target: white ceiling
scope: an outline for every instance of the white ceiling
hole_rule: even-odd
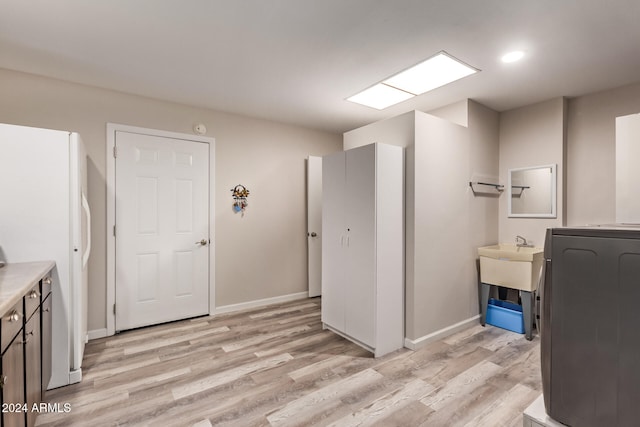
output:
[[[221,0],[0,0],[0,67],[207,108],[295,124],[335,132],[342,132],[414,109],[428,111],[469,97],[498,111],[502,111],[559,96],[571,97],[640,81],[640,0]],[[483,71],[380,112],[344,100],[349,96],[443,50]],[[514,49],[524,49],[528,55],[520,63],[504,64],[499,61],[501,54]]]

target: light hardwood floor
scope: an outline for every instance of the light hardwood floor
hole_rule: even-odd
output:
[[[539,338],[528,341],[521,335],[490,326],[484,328],[478,325],[414,351],[403,349],[377,359],[354,344],[322,328],[320,320],[320,298],[315,298],[232,314],[199,318],[126,332],[112,337],[91,341],[86,348],[82,382],[47,392],[48,403],[71,404],[69,413],[41,413],[37,419],[37,426],[122,426],[139,425],[162,426],[220,425],[245,426],[306,426],[310,425],[355,426],[522,426],[522,411],[541,393]]]

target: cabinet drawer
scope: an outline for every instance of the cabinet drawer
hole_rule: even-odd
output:
[[[25,307],[25,311],[26,319],[29,319],[38,308],[41,302],[40,297],[40,285],[36,284],[26,293],[24,297]]]
[[[23,302],[22,299],[6,312],[1,321],[1,331],[0,335],[1,339],[1,347],[3,353],[16,335],[21,329],[23,325],[23,320],[24,316],[23,311]]]

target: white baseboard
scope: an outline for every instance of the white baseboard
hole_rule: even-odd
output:
[[[308,298],[308,292],[301,292],[299,293],[291,294],[275,297],[257,300],[234,304],[216,307],[212,315],[224,313],[227,313],[244,310],[261,307],[274,304],[288,302]]]
[[[416,350],[428,344],[429,343],[446,337],[477,324],[480,316],[477,315],[455,324],[429,334],[414,340],[405,337],[405,347],[412,350]]]
[[[308,298],[308,292],[298,292],[300,293],[291,294],[275,297],[263,299],[217,307],[214,310],[210,315],[233,312],[265,306],[280,303],[288,302]],[[92,340],[101,338],[108,337],[107,328],[88,331],[87,335],[88,340]]]
[[[87,333],[88,340],[92,340],[105,337],[107,336],[107,330],[108,329],[104,328],[102,329],[92,330]]]

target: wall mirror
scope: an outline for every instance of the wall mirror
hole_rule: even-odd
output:
[[[547,165],[513,169],[509,170],[508,182],[507,186],[508,194],[508,217],[515,217],[548,218],[556,218],[556,164],[551,165]]]

